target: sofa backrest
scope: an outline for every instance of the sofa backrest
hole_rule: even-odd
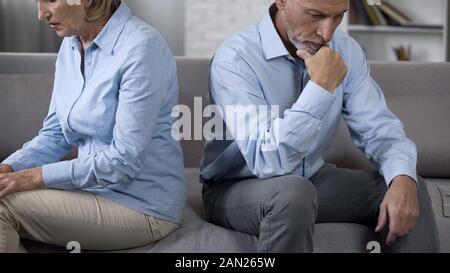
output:
[[[450,63],[394,63],[372,62],[371,67],[371,75],[380,86],[384,92],[389,109],[401,120],[404,125],[407,136],[416,143],[418,151],[418,173],[424,177],[450,177],[450,122],[448,118],[450,114]],[[362,168],[367,167],[363,154],[352,147],[349,134],[343,123],[337,140],[329,151],[329,160],[336,162],[340,165],[356,168]],[[346,151],[344,154],[340,150]]]
[[[27,141],[33,138],[42,126],[42,122],[48,110],[53,85],[54,73],[55,54],[18,54],[0,53],[0,161],[22,146]]]
[[[425,177],[450,177],[450,122],[446,119],[450,114],[450,63],[371,63],[373,77],[383,89],[391,110],[403,121],[408,136],[417,144],[419,153],[418,170],[419,174]],[[52,89],[55,54],[12,54],[0,53],[0,161],[23,145],[23,143],[35,136],[41,126],[47,111]],[[194,109],[194,97],[201,98],[203,106],[207,105],[209,59],[177,57],[178,73],[180,88],[180,103]],[[343,122],[335,142],[327,154],[327,161],[335,163],[339,166],[359,169],[373,167],[357,149],[353,147],[346,127]],[[182,143],[186,167],[199,167],[204,141],[184,140]]]

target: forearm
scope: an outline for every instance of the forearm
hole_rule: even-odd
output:
[[[141,155],[126,153],[121,153],[115,148],[111,148],[102,152],[82,158],[78,158],[70,161],[64,161],[46,165],[43,166],[43,180],[46,187],[51,188],[68,190],[75,189],[83,189],[101,186],[106,187],[113,184],[126,183],[132,182],[138,176],[143,160],[143,156]]]
[[[411,140],[407,138],[402,122],[389,110],[382,92],[378,85],[369,76],[366,71],[357,75],[347,88],[346,95],[349,98],[345,101],[344,116],[350,130],[353,142],[361,151],[365,153],[368,159],[376,164],[387,185],[389,185],[396,176],[403,175],[407,175],[416,180],[417,149],[415,144]]]
[[[14,153],[1,163],[11,166],[16,171],[25,170],[43,166],[43,165],[57,162],[70,151],[71,147],[62,136],[58,137],[44,135],[40,134],[26,144],[19,150]]]
[[[288,174],[299,165],[319,133],[322,123],[324,117],[331,107],[336,97],[315,84],[310,82],[305,88],[301,96],[291,109],[286,111],[283,118],[274,119],[268,131],[263,128],[256,132],[256,137],[251,136],[248,138],[257,140],[244,141],[240,140],[237,142],[250,170],[257,176],[262,178]]]
[[[399,127],[393,126],[390,130],[392,138],[376,141],[368,145],[368,153],[372,154],[374,161],[379,165],[380,173],[384,177],[388,186],[397,176],[409,176],[415,181],[417,181],[417,149],[415,144],[405,136],[404,132]],[[397,130],[397,134],[393,133]]]

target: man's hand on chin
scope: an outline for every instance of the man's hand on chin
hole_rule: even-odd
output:
[[[348,72],[348,68],[345,63],[341,56],[336,52],[329,48],[330,47],[326,45],[321,47],[315,55],[311,55],[308,51],[304,50],[298,50],[297,55],[304,60],[306,66],[311,80],[312,81],[326,90],[331,93],[334,93],[334,91],[343,81]]]
[[[386,241],[386,245],[391,245],[396,241],[398,237],[403,237],[412,232],[416,225],[419,218],[419,206],[417,184],[413,179],[408,176],[398,176],[393,180],[380,206],[380,211],[378,219],[378,223],[375,232],[381,232],[387,223],[389,226],[389,232]]]

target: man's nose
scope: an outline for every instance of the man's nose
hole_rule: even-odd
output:
[[[321,24],[319,29],[318,30],[318,35],[323,38],[325,43],[326,43],[330,42],[334,34],[336,27],[334,22],[332,18],[331,18],[324,20]]]
[[[40,20],[44,20],[50,17],[50,12],[45,5],[46,4],[42,4],[39,0],[38,2],[38,19]]]

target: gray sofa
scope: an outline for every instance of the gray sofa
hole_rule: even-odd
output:
[[[373,76],[383,89],[392,111],[404,122],[408,136],[417,143],[419,153],[418,172],[426,180],[433,203],[440,235],[442,252],[450,252],[450,218],[444,216],[444,201],[450,199],[450,189],[442,196],[438,186],[450,187],[450,123],[447,119],[450,115],[450,64],[416,63],[403,64],[391,63],[371,63]],[[37,134],[47,110],[52,89],[55,55],[51,54],[12,54],[2,53],[0,57],[0,161]],[[201,199],[201,185],[198,181],[198,169],[203,143],[199,141],[183,141],[183,146],[188,184],[188,201],[181,228],[155,244],[135,249],[123,250],[119,252],[180,252],[184,253],[213,252],[255,252],[257,237],[225,229],[207,222]],[[315,252],[368,252],[365,247],[369,241],[378,240],[377,235],[368,227],[355,224],[330,223],[316,225],[314,238]],[[203,104],[207,103],[208,59],[177,58],[180,87],[180,103],[193,107],[193,97],[203,97]],[[334,145],[328,152],[327,159],[341,167],[360,168],[374,168],[361,153],[352,146],[346,126],[342,124],[339,135]],[[39,252],[68,251],[63,248],[25,240],[23,244],[29,252]]]

